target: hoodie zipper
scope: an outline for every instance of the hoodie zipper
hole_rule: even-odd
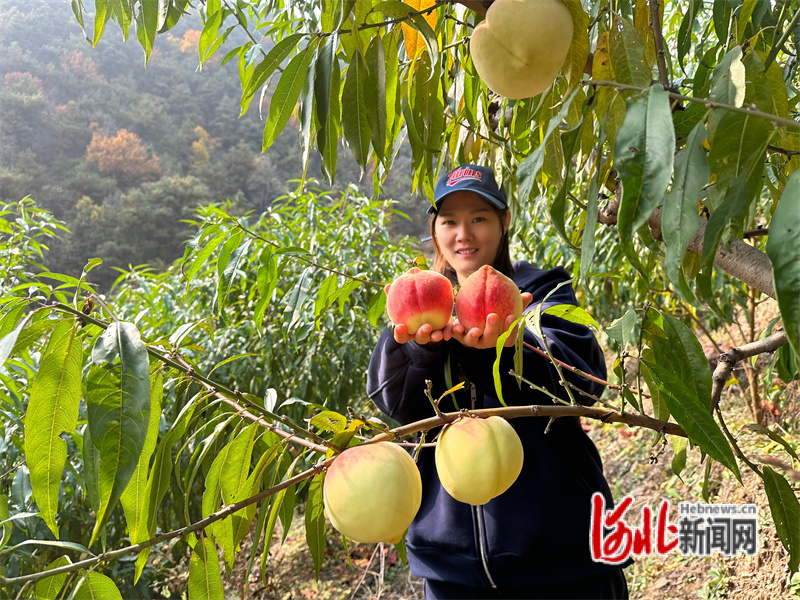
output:
[[[481,562],[484,572],[492,588],[497,589],[497,586],[492,577],[489,569],[488,560],[488,552],[485,534],[484,516],[483,511],[483,506],[473,506],[473,512],[477,526],[478,540],[478,549]],[[476,410],[476,404],[477,396],[475,384],[470,383],[471,397],[471,404],[472,410]]]

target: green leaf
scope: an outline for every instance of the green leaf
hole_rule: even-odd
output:
[[[264,315],[270,302],[278,280],[278,269],[277,260],[270,247],[265,247],[260,256],[260,265],[257,272],[256,283],[256,288],[258,292],[258,299],[255,306],[253,320],[258,331],[261,331]]]
[[[397,109],[398,77],[399,66],[397,61],[399,41],[403,31],[399,28],[396,29],[384,37],[384,45],[385,85],[384,94],[386,105],[386,131],[391,133],[388,138],[390,146],[399,134],[400,120]],[[398,128],[397,132],[394,127]]]
[[[305,518],[306,540],[312,556],[315,570],[315,577],[319,580],[319,573],[323,561],[326,541],[326,524],[323,506],[323,485],[324,475],[321,473],[314,476],[310,482],[305,510]]]
[[[148,63],[154,44],[156,33],[159,27],[159,19],[163,5],[163,0],[142,0],[139,14],[137,17],[137,35],[144,50],[145,54],[145,66]]]
[[[95,8],[94,31],[92,46],[96,47],[100,40],[104,32],[107,23],[111,16],[114,5],[120,0],[95,0]]]
[[[203,537],[202,543],[196,544],[190,562],[188,589],[189,600],[225,600],[224,591],[222,584],[220,566],[216,548],[212,540]]]
[[[618,132],[615,145],[617,154],[616,165],[623,187],[618,216],[618,224],[621,246],[631,262],[645,277],[649,275],[641,264],[633,244],[635,232],[644,225],[663,198],[672,172],[675,140],[668,95],[661,86],[655,85],[645,94],[629,103],[624,123]]]
[[[338,35],[331,35],[322,46],[315,64],[314,93],[314,101],[318,125],[317,144],[320,154],[324,153],[325,147],[328,142],[328,120],[330,115],[331,99],[333,84],[333,72],[336,48],[338,44]],[[338,144],[338,133],[336,138],[331,143]]]
[[[791,486],[784,477],[767,466],[764,466],[762,475],[773,521],[782,544],[788,553],[790,573],[796,573],[800,564],[800,505]]]
[[[272,144],[285,127],[297,103],[308,74],[308,70],[318,45],[316,41],[311,41],[306,47],[293,57],[283,72],[270,101],[269,112],[264,131],[262,152],[266,151]]]
[[[15,356],[28,349],[31,345],[37,341],[46,333],[56,326],[62,320],[43,318],[38,320],[34,320],[31,324],[21,331],[11,352],[11,356]]]
[[[639,87],[649,87],[651,78],[650,70],[646,60],[644,44],[639,33],[631,22],[624,18],[615,18],[609,41],[609,54],[612,66],[618,82]]]
[[[695,395],[706,405],[707,411],[711,411],[712,377],[705,354],[699,341],[691,328],[669,314],[661,314],[663,325],[663,331],[651,321],[646,329],[649,335],[649,341],[655,355],[655,362],[670,369],[678,378],[694,391]]]
[[[21,320],[12,331],[7,334],[0,339],[0,369],[7,359],[12,353],[15,348],[20,333],[26,325],[30,317],[26,317]]]
[[[240,116],[246,112],[250,102],[255,93],[275,71],[280,64],[295,48],[304,35],[300,33],[295,33],[282,39],[268,52],[266,56],[254,69],[250,77],[243,86],[243,89],[240,103],[242,108]]]
[[[671,464],[671,468],[673,472],[676,475],[680,477],[680,474],[686,466],[687,454],[687,439],[679,436],[675,436],[672,438],[673,446],[673,458]]]
[[[35,595],[38,600],[55,600],[62,588],[69,573],[64,573],[50,576],[39,580],[35,586]],[[45,571],[70,564],[69,558],[65,556],[61,556],[49,564],[45,569]]]
[[[172,426],[158,443],[152,468],[149,475],[147,487],[148,497],[147,504],[149,513],[147,526],[147,530],[154,533],[157,511],[161,502],[169,487],[173,465],[171,451],[176,442],[184,435],[187,425],[194,413],[195,404],[190,402],[185,405],[176,417]],[[136,579],[140,576],[150,550],[146,549],[139,554],[136,565]]]
[[[731,182],[727,189],[722,203],[716,209],[708,220],[704,234],[702,257],[704,270],[710,272],[713,267],[715,256],[725,228],[730,226],[739,227],[747,216],[750,202],[747,193],[747,187],[744,174]]]
[[[720,428],[709,412],[707,403],[697,397],[694,391],[685,385],[681,379],[669,370],[659,364],[644,361],[655,377],[655,381],[662,396],[675,420],[684,430],[692,442],[696,444],[710,456],[731,470],[741,483],[741,476],[733,452]]]
[[[800,462],[800,456],[798,456],[796,452],[789,442],[779,435],[763,425],[755,423],[751,423],[744,426],[743,429],[749,430],[765,435],[775,442],[781,445],[793,459]]]
[[[253,240],[249,239],[241,244],[235,243],[229,247],[227,242],[224,247],[217,265],[218,272],[217,291],[217,301],[221,312],[227,305],[227,297],[231,290],[232,284],[238,267],[243,255],[246,254]],[[241,236],[235,236],[229,242],[233,241],[237,242],[241,240]],[[228,252],[229,248],[233,249]]]
[[[544,152],[547,142],[561,123],[568,115],[572,102],[577,95],[579,89],[575,89],[563,103],[558,112],[554,114],[549,121],[543,138],[538,147],[528,156],[524,160],[517,169],[517,179],[519,183],[519,198],[520,202],[524,202],[528,200],[539,173],[544,163]]]
[[[665,266],[670,281],[688,301],[694,302],[694,295],[686,282],[681,266],[689,244],[699,226],[697,204],[703,189],[710,177],[710,170],[706,153],[702,144],[706,137],[704,125],[699,121],[690,133],[685,146],[675,158],[675,171],[671,189],[665,199],[662,214],[662,232],[666,248]]]
[[[297,281],[290,291],[286,294],[285,301],[287,305],[285,311],[291,314],[291,318],[288,321],[287,330],[292,330],[301,320],[303,316],[303,305],[308,297],[311,277],[313,277],[314,267],[310,266],[304,269]]]
[[[731,9],[731,5],[730,0],[713,0],[713,24],[718,40],[724,43],[728,41],[728,28],[730,23]]]
[[[83,16],[83,9],[82,4],[80,0],[71,0],[70,3],[73,13],[77,21],[81,28],[83,35],[87,42],[92,42],[89,38],[86,33],[84,21]]]
[[[638,333],[634,331],[638,323],[638,319],[634,309],[629,309],[622,316],[611,323],[605,330],[606,335],[618,343],[620,347],[624,349],[628,343],[633,342],[638,337]]]
[[[589,27],[589,16],[583,9],[579,0],[565,0],[564,4],[570,12],[573,22],[573,32],[572,39],[564,65],[563,70],[568,82],[574,86],[581,80],[590,50],[590,45],[588,33]]]
[[[78,583],[72,597],[73,600],[123,600],[122,596],[115,584],[109,577],[94,571],[87,573],[83,579]]]
[[[334,55],[330,78],[330,97],[328,105],[328,115],[326,121],[320,124],[320,131],[318,137],[318,144],[320,144],[320,135],[324,141],[320,146],[320,150],[322,157],[322,172],[329,184],[334,183],[338,153],[341,117],[341,73],[339,64]]]
[[[741,107],[744,102],[746,90],[746,70],[742,61],[742,51],[740,46],[735,45],[722,59],[713,70],[711,77],[711,84],[708,94],[709,99],[714,102]],[[709,142],[713,142],[720,117],[729,114],[733,114],[720,109],[710,111],[708,122]]]
[[[149,362],[146,348],[134,324],[126,322],[113,322],[97,341],[92,353],[93,364],[87,378],[87,407],[88,421],[92,439],[101,457],[98,481],[101,504],[90,544],[94,542],[99,531],[103,528],[119,498],[133,474],[146,439],[150,413]]]
[[[703,0],[689,0],[686,6],[678,33],[677,44],[677,57],[679,66],[683,69],[685,57],[692,45],[692,34],[695,23],[702,8]]]
[[[310,419],[310,425],[314,426],[323,431],[328,431],[338,433],[344,430],[347,425],[347,419],[342,415],[333,411],[326,410],[321,412]]]
[[[297,487],[296,484],[285,489],[285,493],[278,511],[278,515],[282,524],[283,532],[283,536],[282,541],[284,541],[288,535],[294,515],[294,507],[295,509]],[[287,476],[287,477],[291,475],[291,467]]]
[[[216,50],[215,43],[219,36],[219,31],[223,21],[224,15],[219,3],[209,2],[205,8],[205,19],[199,42],[199,57],[201,66]]]
[[[642,354],[643,361],[640,361],[639,365],[642,376],[650,392],[653,409],[653,417],[660,420],[665,421],[669,420],[670,416],[669,408],[664,400],[659,388],[656,378],[647,366],[644,361],[651,361],[655,359],[651,348],[644,348]]]
[[[188,286],[194,278],[197,273],[204,267],[208,267],[208,260],[211,255],[217,248],[221,244],[231,237],[231,231],[226,230],[219,233],[207,243],[203,247],[197,254],[188,270],[185,274]],[[186,255],[182,265],[182,271],[186,261]]]
[[[372,145],[379,160],[384,161],[384,151],[386,144],[387,122],[387,110],[385,89],[386,85],[386,69],[383,44],[380,36],[376,35],[372,40],[367,50],[366,56],[367,74],[367,83],[365,89],[365,100],[370,109],[367,113],[371,135]]]
[[[366,166],[369,154],[371,131],[368,114],[374,108],[367,106],[367,95],[366,88],[369,84],[368,68],[364,59],[360,54],[356,54],[347,71],[342,93],[342,129],[353,156],[362,171],[366,170]]]
[[[746,172],[748,167],[763,167],[762,158],[766,149],[765,145],[772,131],[772,126],[764,119],[740,113],[728,112],[721,117],[713,138],[709,155],[709,162],[712,172],[717,175],[717,180],[732,179],[743,173],[748,181],[751,175]]]
[[[547,314],[564,319],[571,322],[592,327],[599,331],[599,325],[593,317],[583,309],[577,306],[570,304],[551,305],[543,311],[542,314]]]
[[[150,460],[155,450],[159,431],[163,390],[163,370],[156,365],[150,376],[150,412],[145,441],[135,469],[130,481],[120,497],[121,502],[124,510],[131,544],[136,544],[150,538],[152,533],[148,527],[150,511],[149,506],[149,493],[147,488]]]
[[[509,329],[501,334],[497,340],[495,349],[496,355],[492,369],[494,385],[498,400],[503,406],[507,406],[504,400],[502,392],[502,381],[499,369],[505,342],[520,322],[525,321],[530,312],[517,319],[516,319]],[[519,331],[518,336],[524,335],[522,331]],[[541,338],[541,330],[536,334]],[[538,314],[539,306],[535,314]]]
[[[319,288],[315,302],[314,313],[315,319],[318,319],[321,313],[327,309],[334,302],[336,294],[339,288],[336,274],[330,274],[323,282]],[[319,329],[319,320],[317,323]]]
[[[773,267],[773,281],[775,292],[788,341],[797,354],[800,354],[800,171],[795,170],[789,178],[776,208],[769,226],[769,234],[765,250]]]
[[[0,521],[2,521],[2,538],[0,538],[0,551],[8,543],[13,529],[13,525],[9,519],[8,497],[6,493],[0,491]]]
[[[202,502],[202,509],[204,518],[219,510],[222,505],[233,503],[246,481],[250,470],[252,454],[258,425],[253,424],[243,430],[217,455],[207,473]],[[233,515],[211,525],[211,530],[217,543],[223,550],[225,560],[231,569],[235,555],[235,536]]]
[[[99,475],[100,455],[91,438],[91,432],[87,425],[83,431],[82,455],[84,467],[84,474],[86,486],[86,490],[90,506],[95,513],[99,512],[100,503],[99,480]]]
[[[39,546],[73,550],[80,553],[84,553],[92,557],[95,556],[90,550],[83,545],[71,542],[53,541],[47,540],[29,539],[21,542],[11,547],[5,548],[0,554],[7,554],[12,553],[16,550],[29,546]]]
[[[59,533],[55,519],[58,509],[58,496],[62,474],[67,456],[67,444],[60,436],[62,432],[73,433],[77,424],[79,405],[82,394],[81,376],[83,356],[82,345],[77,336],[77,324],[70,321],[61,321],[54,330],[46,348],[38,371],[31,386],[30,399],[25,419],[25,454],[30,472],[31,484],[42,518],[58,539]]]
[[[740,46],[744,39],[747,24],[751,18],[754,10],[759,0],[743,0],[741,7],[737,15],[736,24],[738,33],[737,42]]]
[[[385,292],[381,289],[370,297],[368,304],[368,318],[369,322],[373,327],[377,327],[378,320],[385,314],[387,298]]]

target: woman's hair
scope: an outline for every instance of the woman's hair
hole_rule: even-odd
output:
[[[454,286],[458,283],[458,279],[455,269],[448,263],[440,249],[436,236],[435,227],[436,218],[438,217],[438,212],[433,212],[429,218],[429,229],[435,252],[433,270],[446,276]],[[502,234],[496,255],[491,266],[508,277],[512,277],[514,270],[510,256],[509,241],[509,232],[507,228]],[[500,209],[488,203],[498,216],[501,229],[502,230],[508,209]]]

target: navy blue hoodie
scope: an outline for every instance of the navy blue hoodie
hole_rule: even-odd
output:
[[[456,501],[442,488],[436,472],[433,447],[421,450],[418,463],[422,479],[422,505],[405,538],[413,575],[475,587],[519,588],[551,584],[592,575],[613,567],[590,560],[590,498],[596,490],[605,496],[607,509],[614,505],[597,448],[584,432],[577,417],[558,418],[544,434],[549,418],[532,417],[509,420],[522,440],[525,461],[520,476],[507,491],[480,508]],[[398,345],[389,329],[383,332],[372,355],[367,378],[367,393],[382,411],[403,425],[435,415],[424,394],[426,378],[432,381],[434,399],[447,390],[445,370],[449,355],[452,385],[466,379],[470,384],[456,394],[459,408],[491,408],[501,406],[495,394],[491,368],[496,356],[495,349],[479,350],[466,347],[454,340],[421,346],[413,342]],[[553,356],[601,379],[607,375],[603,354],[590,329],[546,314],[541,323]],[[570,278],[564,269],[541,270],[519,260],[512,278],[521,290],[534,296],[529,311],[560,283]],[[514,348],[504,349],[500,368],[504,399],[508,405],[553,404],[553,399],[524,385],[520,388],[509,372],[513,367]],[[569,400],[550,362],[527,348],[524,352],[524,378]],[[571,285],[564,285],[548,298],[547,305],[578,303]],[[568,373],[567,379],[593,395],[600,396],[604,386]],[[527,329],[523,339],[540,348],[542,343]],[[439,405],[445,412],[457,410],[449,396]],[[576,400],[591,405],[592,400],[575,392]]]

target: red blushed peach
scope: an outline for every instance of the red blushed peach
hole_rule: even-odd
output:
[[[467,278],[457,295],[455,306],[457,319],[467,331],[475,327],[484,330],[487,316],[491,313],[497,313],[502,324],[510,314],[516,319],[522,316],[522,298],[518,287],[512,280],[490,266],[486,265],[480,268]]]
[[[393,282],[387,291],[387,312],[394,325],[405,324],[412,337],[423,324],[429,323],[434,331],[442,330],[452,316],[454,304],[452,285],[446,277],[437,272],[414,267]]]

